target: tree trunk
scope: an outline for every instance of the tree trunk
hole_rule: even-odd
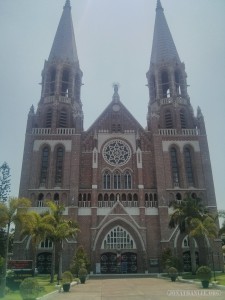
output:
[[[53,241],[52,259],[51,268],[51,272],[50,283],[53,283],[54,282],[55,268],[55,244]]]
[[[5,251],[5,256],[3,264],[3,272],[1,280],[0,289],[0,297],[4,297],[5,296],[6,282],[6,275],[8,260],[8,256],[9,240],[9,235],[10,227],[10,223],[8,223],[7,226],[6,242]]]
[[[196,262],[195,247],[195,242],[193,237],[189,236],[188,235],[189,241],[190,252],[191,260],[191,266],[192,274],[195,274],[196,272]]]

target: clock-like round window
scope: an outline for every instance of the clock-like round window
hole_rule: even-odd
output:
[[[127,163],[129,160],[131,156],[131,150],[128,144],[125,142],[121,140],[115,139],[116,140],[112,140],[105,144],[104,148],[103,149],[103,157],[107,163],[113,166],[121,166]]]

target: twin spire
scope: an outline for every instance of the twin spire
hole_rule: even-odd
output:
[[[66,1],[54,40],[51,51],[49,56],[49,60],[59,60],[71,62],[78,62],[78,58],[73,27],[71,12],[70,0],[66,0]],[[151,63],[155,64],[165,62],[174,61],[181,62],[166,20],[164,15],[164,11],[160,0],[157,0],[156,10],[156,14],[153,40],[151,58]]]
[[[71,10],[70,0],[66,0],[65,7],[64,5],[63,11],[57,30],[52,47],[48,60],[51,61],[55,60],[58,61],[65,61],[71,63],[73,63],[78,62],[78,58],[75,40],[73,25],[72,19]]]
[[[156,13],[153,41],[152,48],[151,59],[151,63],[156,64],[164,62],[170,62],[175,60],[180,63],[180,59],[174,42],[170,31],[164,14],[164,10],[161,4],[160,0],[157,0]]]

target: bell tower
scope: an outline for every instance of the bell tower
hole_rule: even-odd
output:
[[[150,97],[147,116],[148,130],[152,127],[153,132],[157,132],[160,128],[167,129],[175,129],[180,133],[182,129],[189,128],[195,128],[195,125],[193,117],[193,112],[187,91],[187,76],[185,70],[185,65],[181,62],[164,14],[164,10],[161,4],[160,0],[157,1],[157,2],[155,23],[152,50],[149,70],[146,75],[148,80],[149,96]]]
[[[83,73],[80,69],[75,40],[71,12],[70,0],[67,0],[65,4],[50,53],[48,60],[45,61],[44,68],[42,72],[42,86],[41,99],[38,106],[38,110],[37,127],[50,128],[55,131],[59,128],[75,128],[77,134],[83,131],[83,116],[82,105],[80,97],[80,93],[82,82],[82,77]]]

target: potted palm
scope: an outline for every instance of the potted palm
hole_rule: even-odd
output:
[[[69,292],[70,288],[70,285],[73,280],[73,276],[71,272],[69,271],[65,271],[62,275],[62,283],[63,291],[65,292]]]
[[[79,269],[78,276],[79,278],[81,283],[84,284],[86,280],[87,274],[87,269],[83,266]]]
[[[202,283],[202,287],[204,288],[208,288],[210,279],[211,279],[212,275],[211,268],[207,266],[200,266],[197,270],[197,274],[196,272],[197,278],[199,278],[200,279]]]
[[[178,270],[174,267],[170,267],[168,270],[169,275],[171,279],[171,281],[174,281],[172,282],[176,281],[177,275],[178,277]]]

